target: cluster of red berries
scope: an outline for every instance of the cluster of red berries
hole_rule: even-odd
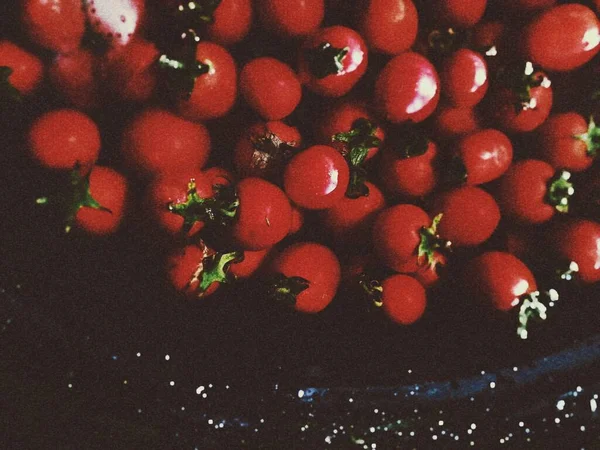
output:
[[[426,307],[427,290],[443,277],[442,267],[460,262],[464,288],[501,310],[519,309],[521,338],[531,317],[545,318],[547,305],[528,266],[552,266],[550,271],[585,285],[600,281],[600,223],[596,221],[600,196],[594,195],[600,179],[595,157],[600,145],[600,132],[592,117],[599,110],[600,84],[600,2],[546,0],[374,0],[83,0],[21,0],[19,10],[25,37],[0,41],[0,69],[3,103],[35,103],[44,87],[59,99],[58,106],[32,118],[26,139],[30,156],[45,169],[68,175],[59,205],[65,207],[68,227],[103,236],[116,232],[128,214],[152,224],[153,234],[172,248],[164,270],[174,287],[193,299],[208,296],[222,284],[257,276],[269,295],[305,313],[319,313],[332,302],[341,283],[352,283],[395,322],[409,325],[421,317]],[[129,108],[126,123],[117,130],[102,130],[97,121],[113,108]],[[119,132],[115,163],[99,165],[104,134]],[[217,140],[214,135],[226,135],[233,145]],[[52,203],[52,197],[38,199],[38,203]]]

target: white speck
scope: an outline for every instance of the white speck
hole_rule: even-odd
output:
[[[432,438],[433,440],[437,440],[438,438],[438,436],[437,435],[433,435]]]
[[[482,374],[480,375],[485,375],[486,372],[482,370],[480,373]]]
[[[261,424],[265,422],[266,421],[262,418],[261,417],[260,422]]]
[[[355,400],[353,398],[349,398],[348,402],[349,401],[351,403]]]
[[[213,387],[213,384],[209,384],[208,387],[211,388]]]
[[[335,428],[333,431],[334,434],[337,434],[338,432],[337,428],[336,430]]]
[[[506,443],[504,442],[506,441],[502,438],[498,441],[502,444]]]
[[[140,407],[137,411],[138,413],[142,413],[142,409]]]
[[[459,436],[457,435],[453,438],[457,441],[459,440]]]
[[[125,385],[127,385],[128,384],[128,380],[124,380],[123,383]]]
[[[415,434],[414,430],[413,432],[412,430],[410,433],[410,436],[414,436]]]
[[[380,411],[378,409],[374,409],[374,413],[376,414]]]
[[[471,446],[474,446],[475,444],[472,440],[470,443]]]
[[[438,424],[439,426],[443,426],[444,425],[444,421],[443,420],[439,420]]]
[[[580,429],[583,433],[586,429],[585,426],[582,425],[580,428]]]
[[[597,403],[595,399],[591,399],[590,402],[590,408],[592,412],[596,412],[597,408]]]
[[[565,401],[563,400],[559,400],[556,405],[556,408],[560,411],[562,411],[564,409],[565,405]]]
[[[136,355],[137,357],[141,357],[141,353],[139,351]]]
[[[170,355],[166,354],[165,356],[165,360],[169,361],[170,359]]]
[[[560,418],[556,417],[558,418],[555,418],[554,422],[557,424],[561,423],[560,422]]]
[[[202,396],[202,398],[207,398],[207,394],[205,393],[203,393]]]
[[[599,395],[598,397],[598,394],[594,394],[593,398],[596,399],[598,399]]]
[[[200,394],[204,391],[205,387],[203,386],[199,386],[196,390],[196,394]]]
[[[185,407],[183,405],[181,408],[182,411],[185,411]]]
[[[377,444],[376,443],[372,443],[371,446],[371,448],[375,449],[377,446]]]
[[[300,389],[298,392],[298,398],[303,398],[304,394],[305,394],[304,390]]]
[[[369,429],[371,433],[374,433],[375,431],[375,427],[370,427],[370,429]]]
[[[496,383],[492,381],[489,385],[491,389],[494,389],[496,387]]]
[[[209,419],[208,422],[209,425],[212,425],[214,423],[213,419]]]
[[[331,437],[329,436],[328,435],[325,439],[325,441],[327,444],[331,444]]]
[[[518,425],[520,426],[518,427],[523,427],[524,426],[524,422],[522,421],[520,421]]]
[[[170,381],[169,385],[170,383],[170,386],[174,386],[175,384],[175,382],[174,381]]]
[[[577,386],[576,391],[580,393],[583,390],[581,386]]]
[[[513,367],[513,371],[516,372],[518,371],[518,367],[514,366],[516,367]]]
[[[476,425],[475,423],[472,423],[470,426],[471,429],[474,430],[475,430],[477,426]]]
[[[525,433],[528,433],[526,434],[530,433],[530,429],[528,428],[526,428],[525,431]]]
[[[219,424],[219,428],[223,428],[224,427],[224,423],[222,422],[220,423]]]
[[[68,385],[69,390],[70,389],[74,386],[70,383]]]
[[[468,434],[472,434],[473,430],[469,429],[467,431]]]
[[[230,389],[230,386],[228,385],[225,386],[226,389]]]
[[[412,373],[412,370],[410,369],[409,368],[407,372],[410,374]]]

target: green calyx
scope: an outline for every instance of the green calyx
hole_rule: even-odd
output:
[[[363,273],[359,278],[358,283],[366,295],[367,298],[371,305],[379,308],[383,306],[383,288],[378,280],[372,278]]]
[[[222,0],[193,0],[191,1],[184,1],[180,2],[175,13],[176,18],[183,24],[190,28],[194,29],[195,26],[206,24],[210,24],[214,22],[214,13],[220,4]]]
[[[157,62],[159,68],[165,75],[167,83],[170,89],[183,96],[184,100],[190,98],[195,85],[196,79],[210,71],[210,65],[202,63],[196,59],[196,49],[197,45],[200,40],[196,33],[192,30],[188,30],[182,37],[181,45],[176,54],[170,55],[163,53],[159,58]]]
[[[268,291],[268,296],[277,302],[289,306],[295,306],[297,300],[297,296],[303,291],[309,287],[310,283],[309,281],[301,277],[294,276],[288,277],[280,273],[278,273],[273,276],[269,282]]]
[[[13,72],[12,68],[5,66],[0,66],[0,102],[5,102],[20,103],[23,99],[21,93],[11,84],[9,79]]]
[[[587,155],[591,157],[596,157],[598,150],[600,150],[600,127],[596,126],[593,116],[589,119],[588,129],[585,133],[573,136],[575,138],[581,140],[586,144],[587,151]]]
[[[443,214],[441,213],[433,218],[432,223],[430,227],[422,227],[420,231],[420,241],[417,250],[418,265],[422,266],[429,267],[435,264],[436,260],[436,251],[442,248],[448,249],[450,246],[450,242],[441,239],[437,231],[440,221],[442,220]]]
[[[536,291],[526,294],[519,299],[518,322],[517,335],[523,340],[527,339],[529,335],[528,326],[532,320],[541,321],[546,320],[548,309],[554,306],[554,303],[558,300],[559,296],[556,290],[552,289],[543,295],[538,291]]]
[[[91,194],[89,181],[90,173],[82,175],[78,165],[70,172],[70,182],[62,193],[53,197],[41,197],[36,199],[37,205],[44,205],[52,203],[57,203],[66,210],[65,229],[66,234],[70,232],[74,224],[77,213],[81,208],[85,207],[107,212],[112,214],[111,210],[101,205]]]
[[[569,209],[569,200],[574,195],[575,191],[573,184],[570,180],[571,176],[570,172],[561,169],[553,178],[549,180],[546,198],[546,202],[554,207],[559,213],[568,213]]]
[[[336,134],[332,137],[332,141],[343,143],[346,148],[345,157],[349,165],[350,171],[350,180],[345,196],[354,199],[363,196],[367,196],[369,192],[368,188],[365,184],[367,173],[363,166],[370,148],[381,146],[381,140],[375,136],[378,127],[365,118],[359,118],[353,124],[353,128],[349,131]]]
[[[243,260],[243,252],[233,251],[235,252],[223,253],[216,252],[205,256],[188,284],[188,287],[197,281],[198,285],[194,291],[198,297],[202,297],[210,287],[214,283],[224,284],[231,283],[234,279],[229,272],[230,263]]]
[[[331,75],[337,75],[343,71],[343,60],[349,51],[348,47],[341,49],[333,47],[330,43],[325,42],[318,45],[317,47],[306,50],[306,59],[308,63],[310,72],[317,78],[321,79]]]
[[[239,204],[239,199],[233,187],[229,186],[217,185],[213,186],[214,193],[213,197],[204,198],[198,195],[195,182],[192,178],[188,185],[187,197],[184,202],[176,203],[171,203],[167,205],[168,210],[183,217],[184,221],[182,230],[186,235],[190,231],[195,223],[200,221],[222,226],[228,226],[232,222],[236,215]]]
[[[549,78],[545,75],[536,67],[529,60],[521,64],[508,66],[498,71],[496,80],[499,84],[513,92],[515,96],[514,108],[517,115],[520,112],[537,108],[536,100],[532,97],[531,92],[533,88],[542,87],[548,88],[551,84]]]

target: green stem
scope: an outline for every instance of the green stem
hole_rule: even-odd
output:
[[[200,221],[205,222],[210,222],[217,225],[226,226],[230,224],[236,216],[239,205],[239,199],[233,187],[218,185],[212,186],[215,192],[213,197],[204,198],[198,195],[195,182],[192,178],[188,185],[187,199],[183,202],[167,204],[167,208],[172,212],[183,217],[184,223],[182,231],[186,234],[190,231],[195,223]]]
[[[435,216],[430,227],[422,227],[420,231],[420,242],[417,251],[418,261],[419,265],[427,267],[435,264],[436,259],[435,256],[436,250],[443,248],[449,248],[450,243],[440,238],[437,231],[440,221],[442,220],[443,214],[441,213]]]
[[[575,135],[574,138],[581,140],[586,144],[587,151],[587,155],[591,157],[595,157],[600,149],[600,127],[596,126],[593,116],[591,116],[589,122],[588,126],[588,130],[584,134]]]
[[[288,277],[280,273],[276,273],[269,282],[268,296],[278,302],[286,305],[293,306],[296,304],[297,296],[303,291],[309,287],[310,283],[309,281],[301,277],[294,276]]]
[[[570,182],[571,174],[565,170],[561,170],[549,181],[546,198],[546,202],[554,207],[559,213],[568,213],[569,209],[569,200],[574,194],[575,190],[572,182]]]
[[[547,314],[549,307],[552,307],[559,297],[557,291],[552,289],[543,295],[548,299],[545,302],[540,299],[541,295],[539,291],[535,291],[525,295],[520,300],[520,305],[518,315],[518,322],[517,335],[523,340],[527,339],[529,335],[528,328],[531,320],[543,321],[547,319]]]

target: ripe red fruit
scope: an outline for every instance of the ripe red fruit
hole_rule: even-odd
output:
[[[600,22],[596,15],[589,7],[576,3],[553,6],[534,18],[523,30],[524,47],[527,57],[547,71],[568,71],[573,70],[589,62],[600,50]]]
[[[116,232],[122,222],[127,201],[128,191],[128,182],[123,175],[111,168],[102,166],[94,166],[89,175],[89,187],[87,192],[88,198],[84,199],[85,203],[80,204],[77,208],[74,218],[75,226],[92,235],[107,235]],[[89,204],[90,196],[98,205]]]
[[[488,76],[487,65],[482,55],[474,51],[467,49],[460,49],[444,60],[440,75],[442,90],[442,94],[454,105],[458,107],[473,107],[481,101],[487,92],[488,86]]]
[[[66,101],[78,108],[83,109],[92,109],[100,105],[100,82],[98,73],[98,59],[91,51],[83,48],[80,48],[68,54],[57,55],[49,68],[49,74],[50,80],[55,90],[63,95]]]
[[[205,212],[202,206],[202,200],[212,198],[214,194],[212,180],[201,172],[197,171],[188,173],[175,173],[157,177],[149,186],[146,195],[146,201],[150,215],[159,228],[173,236],[191,236],[201,231],[205,224]]]
[[[372,50],[392,55],[396,55],[408,50],[414,44],[417,35],[419,19],[417,10],[412,0],[370,0],[361,17],[360,28],[362,34]]]
[[[275,185],[260,178],[250,177],[242,180],[237,184],[236,189],[239,200],[239,206],[232,229],[232,235],[234,239],[243,249],[256,251],[271,247],[286,237],[290,229],[292,212],[288,199],[283,191]]]
[[[297,128],[289,126],[279,121],[271,121],[265,123],[261,122],[253,125],[244,130],[234,149],[233,162],[237,172],[241,178],[252,176],[270,179],[275,179],[282,175],[285,165],[294,152],[299,148],[302,139]]]
[[[292,69],[286,64],[274,58],[268,57],[261,57],[252,60],[245,65],[240,74],[240,91],[243,97],[253,110],[266,120],[280,120],[291,114],[300,102],[302,93],[300,82]]]
[[[156,63],[160,55],[158,48],[151,42],[139,37],[133,39],[126,45],[114,48],[106,53],[103,58],[103,65],[105,81],[110,91],[123,100],[141,102],[149,100],[154,93],[157,83],[157,70]]]
[[[39,58],[10,41],[3,39],[0,43],[0,67],[6,67],[11,70],[11,74],[6,73],[8,83],[22,95],[30,95],[37,89],[41,82],[43,77],[43,65]],[[5,74],[0,74],[3,78]]]
[[[439,236],[443,239],[450,241],[454,247],[473,246],[479,245],[489,239],[494,232],[500,220],[500,210],[494,198],[484,190],[474,186],[464,186],[441,194],[434,200],[433,215],[444,214],[438,228]]]
[[[214,12],[213,17],[213,22],[207,26],[207,32],[210,40],[220,45],[228,47],[237,43],[243,40],[249,32],[253,17],[252,0],[222,0]]]
[[[510,139],[503,133],[494,129],[483,129],[475,132],[460,139],[456,148],[456,154],[463,166],[465,171],[465,182],[470,185],[477,185],[489,182],[500,177],[509,167],[513,158],[513,148]]]
[[[229,273],[236,279],[245,279],[249,278],[259,270],[265,261],[272,249],[268,248],[262,250],[254,251],[246,250],[242,252],[242,259],[232,261],[229,267]]]
[[[294,37],[305,36],[315,31],[319,26],[323,19],[325,11],[324,0],[258,0],[256,3],[256,9],[259,18],[264,28],[272,32],[288,37]]]
[[[361,241],[368,241],[367,237],[376,213],[385,207],[385,199],[377,186],[370,182],[365,182],[369,192],[368,196],[361,196],[354,198],[344,197],[333,206],[323,212],[323,224],[332,234],[337,244],[346,243],[353,246],[360,246]]]
[[[28,145],[30,153],[37,162],[47,168],[62,170],[80,169],[81,173],[87,173],[97,160],[101,146],[99,130],[95,123],[85,114],[75,110],[67,109],[51,110],[37,118],[30,128],[28,135]]]
[[[480,128],[479,122],[475,110],[469,107],[456,107],[443,103],[438,106],[434,115],[434,124],[435,134],[444,137],[449,138],[458,137],[473,133]]]
[[[145,0],[85,0],[83,5],[89,26],[93,32],[100,35],[109,46],[114,47],[126,45],[138,34],[145,19],[146,7]]]
[[[371,234],[375,252],[386,266],[396,271],[409,273],[414,272],[421,266],[428,266],[432,261],[433,250],[438,247],[438,238],[436,234],[436,228],[439,218],[432,222],[428,214],[420,207],[410,204],[398,204],[383,210],[377,216],[373,225]]]
[[[438,103],[440,95],[440,81],[435,67],[422,55],[412,52],[406,52],[392,58],[380,72],[376,80],[375,95],[375,104],[382,117],[393,123],[401,123],[409,121],[420,122],[424,120],[433,113]]]
[[[387,190],[393,194],[405,197],[422,197],[432,192],[438,181],[438,169],[436,165],[437,161],[438,148],[435,142],[423,137],[412,140],[391,143],[383,149],[379,167],[380,179]]]
[[[477,24],[484,14],[487,4],[487,0],[436,0],[434,7],[437,15],[441,16],[440,19],[449,25],[456,27],[469,28]]]
[[[381,284],[382,290],[382,307],[386,315],[395,322],[404,325],[412,324],[422,317],[426,308],[426,292],[423,286],[414,278],[408,275],[400,274],[395,274],[383,280]]]
[[[270,292],[275,300],[290,304],[297,310],[306,313],[318,313],[327,307],[333,299],[337,291],[340,282],[341,270],[339,262],[336,256],[328,247],[312,242],[300,242],[284,249],[273,261],[270,267],[270,272],[276,274],[271,281]]]
[[[203,242],[175,249],[168,257],[165,265],[169,280],[175,289],[190,299],[198,299],[210,296],[223,284],[231,282],[233,277],[229,273],[231,264],[241,256],[240,252],[218,253]]]
[[[371,134],[380,141],[380,145],[369,148],[365,160],[368,160],[377,154],[385,139],[385,131],[377,123],[366,107],[359,103],[346,100],[333,106],[322,115],[318,120],[316,126],[317,139],[320,143],[334,147],[344,155],[350,150],[348,147],[351,142],[343,142],[335,136],[341,133],[349,134],[355,129],[358,120],[367,120],[374,128]]]
[[[350,91],[366,71],[368,60],[368,48],[362,37],[355,31],[345,26],[331,26],[320,30],[308,38],[301,47],[298,65],[298,73],[300,81],[310,89],[320,95],[328,97],[341,97]]]
[[[497,251],[490,251],[472,259],[465,268],[465,282],[475,294],[488,302],[496,308],[502,311],[507,311],[520,303],[525,296],[537,290],[536,281],[531,271],[521,260],[509,253]]]
[[[578,280],[585,284],[591,284],[600,281],[600,224],[592,220],[578,219],[574,219],[562,223],[558,223],[550,232],[550,242],[558,254],[558,256],[567,262],[574,262],[578,265],[578,270],[575,276]]]
[[[51,1],[43,0],[23,0],[22,18],[27,33],[33,42],[47,49],[60,53],[68,53],[78,48],[85,31],[85,17],[80,0],[55,0]]]
[[[557,211],[564,213],[568,212],[569,199],[574,193],[573,184],[569,181],[570,173],[562,171],[557,171],[549,164],[541,160],[525,159],[514,163],[507,171],[500,181],[498,193],[498,199],[503,215],[513,220],[523,223],[537,224],[545,222],[551,219]]]
[[[553,114],[537,130],[539,138],[539,157],[549,163],[556,169],[562,168],[574,172],[586,170],[591,166],[600,147],[600,129],[595,124],[593,119],[588,123],[581,115],[575,112]]]
[[[349,167],[343,156],[332,147],[321,145],[315,145],[295,155],[286,166],[284,174],[284,191],[295,204],[307,209],[326,209],[333,206],[344,197],[349,181]]]
[[[202,41],[197,46],[195,58],[204,68],[204,72],[196,77],[190,96],[186,96],[178,101],[178,112],[189,120],[201,121],[221,117],[228,113],[234,105],[237,94],[237,70],[234,59],[226,49],[209,41]]]
[[[137,115],[125,129],[122,141],[122,151],[129,164],[142,175],[151,176],[201,169],[207,161],[210,150],[210,138],[208,131],[204,125],[185,120],[165,110],[159,109],[148,109]]]

